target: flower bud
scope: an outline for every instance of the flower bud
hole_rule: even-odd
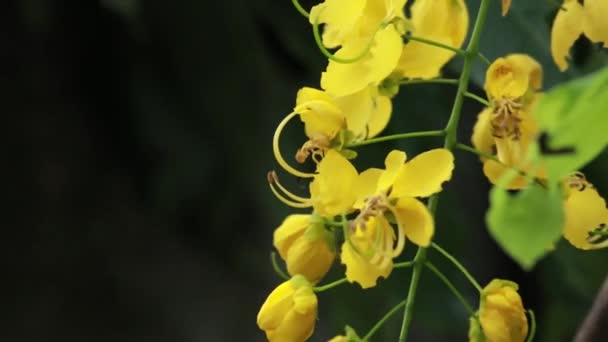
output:
[[[528,333],[528,323],[523,306],[521,298],[517,292],[518,288],[517,284],[508,280],[494,279],[483,289],[481,296],[481,302],[479,312],[479,318],[484,335],[488,341],[497,342],[519,342],[524,341]]]
[[[258,327],[265,332],[268,340],[272,342],[297,342],[304,341],[309,338],[314,329],[317,313],[317,298],[310,283],[302,275],[297,275],[279,285],[268,297],[260,309],[257,318]]]
[[[313,215],[290,215],[284,221],[274,232],[274,245],[287,265],[287,269],[290,275],[300,274],[313,283],[318,282],[328,271],[333,263],[336,254],[335,249],[335,242],[332,233],[326,230],[320,217]]]

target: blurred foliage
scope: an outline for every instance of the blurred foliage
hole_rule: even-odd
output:
[[[9,340],[178,341],[263,341],[263,336],[255,324],[256,310],[279,280],[269,263],[272,231],[291,210],[275,200],[267,188],[265,173],[278,166],[272,160],[271,140],[274,127],[293,106],[298,87],[317,86],[325,61],[314,45],[310,25],[285,1],[126,1],[26,0],[7,4],[7,29],[3,36],[9,78],[1,85],[7,96],[5,112],[12,114],[4,129],[14,143],[7,164],[8,195],[17,209],[8,218],[11,230],[4,250],[12,264],[6,277],[14,282],[16,324],[9,324],[4,331]],[[579,252],[563,241],[530,272],[523,272],[488,236],[484,221],[490,189],[477,158],[458,151],[454,177],[440,196],[437,221],[437,242],[459,257],[483,285],[496,276],[519,282],[524,303],[537,313],[538,341],[566,341],[572,338],[605,274],[606,251]],[[606,63],[606,52],[582,40],[575,45],[574,62],[568,73],[560,74],[549,56],[549,29],[557,6],[540,1],[515,1],[508,17],[500,17],[499,2],[494,0],[480,49],[490,59],[514,52],[529,53],[544,65],[546,90],[564,80],[586,74]],[[398,270],[376,288],[363,292],[355,285],[346,285],[321,294],[318,327],[311,341],[322,341],[341,332],[347,323],[362,334],[392,306],[406,295],[410,271]],[[457,300],[429,271],[423,275],[410,340],[465,340],[469,318]],[[450,85],[415,85],[402,88],[395,101],[393,119],[385,134],[443,128],[456,90]],[[389,149],[400,148],[412,155],[441,144],[440,139],[430,137],[359,148],[358,169],[380,165]],[[601,193],[608,194],[608,155],[602,154],[584,170]],[[433,252],[429,259],[449,276],[473,304],[478,297],[460,273]],[[467,100],[458,137],[467,143],[480,105]],[[294,151],[302,141],[301,125],[293,124],[285,132],[283,151]],[[378,334],[376,340],[395,340],[401,323],[395,317]],[[476,64],[472,89],[481,94],[485,72],[483,64]],[[281,174],[284,185],[305,191],[306,183]],[[456,77],[462,63],[457,58],[445,69],[445,77]],[[343,265],[337,265],[328,279],[342,277]],[[473,17],[479,0],[467,1]],[[411,259],[414,248],[407,248],[403,260]],[[314,1],[301,1],[307,9]]]

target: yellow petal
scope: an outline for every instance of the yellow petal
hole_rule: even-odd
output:
[[[490,99],[505,98],[517,98],[523,96],[529,88],[529,74],[523,70],[516,64],[505,58],[498,58],[491,64],[486,73],[485,89]]]
[[[272,291],[260,309],[257,318],[257,323],[261,330],[273,330],[280,326],[283,319],[283,315],[291,309],[293,305],[293,301],[292,297],[295,291],[295,289],[289,280],[284,282]]]
[[[394,240],[394,235],[392,229],[388,223],[384,218],[378,219],[372,217],[367,221],[365,229],[357,228],[355,232],[349,236],[350,241],[345,241],[342,246],[341,259],[342,263],[346,266],[346,277],[349,282],[356,282],[360,284],[363,289],[375,286],[378,278],[381,277],[387,278],[391,273],[393,265],[392,260],[392,256],[385,257],[384,262],[373,263],[369,262],[373,254],[377,252],[374,248],[378,232],[390,238],[390,242]],[[358,254],[363,253],[364,255]]]
[[[377,190],[384,192],[387,191],[393,184],[399,172],[403,166],[405,162],[407,157],[405,152],[397,150],[392,150],[385,159],[385,170],[382,174],[378,182]]]
[[[498,184],[499,180],[510,168],[505,165],[489,159],[484,161],[483,171],[489,181],[493,184]],[[526,188],[529,182],[525,177],[520,175],[516,175],[505,188],[507,189],[516,190]]]
[[[374,103],[370,87],[368,87],[349,95],[335,98],[335,102],[340,108],[345,115],[346,123],[346,128],[352,132],[357,137],[365,137],[367,133],[367,125],[374,110]]]
[[[565,10],[559,10],[554,20],[551,35],[551,53],[555,63],[561,71],[565,71],[568,67],[569,50],[574,43],[583,32],[585,17],[583,7],[579,4],[577,0],[565,0],[562,6]]]
[[[358,177],[355,183],[354,188],[354,192],[357,199],[356,204],[355,202],[354,207],[359,209],[363,207],[367,198],[375,193],[378,185],[378,181],[383,172],[383,170],[375,168],[371,168],[362,172]]]
[[[304,232],[310,223],[311,215],[300,215],[296,214],[294,215],[289,215],[278,228],[274,231],[273,238],[273,245],[278,251],[280,255],[284,260],[287,258],[288,250],[296,239],[304,234]]]
[[[512,0],[502,0],[502,16],[506,16],[510,8]]]
[[[505,342],[524,341],[528,332],[528,324],[527,319],[521,298],[517,292],[518,287],[516,283],[507,280],[495,279],[482,290],[479,313],[479,319],[485,336],[488,341],[503,341]]]
[[[367,138],[371,138],[376,136],[384,130],[388,123],[390,119],[392,111],[392,102],[389,96],[378,96],[374,98],[374,108],[367,124]]]
[[[441,191],[443,182],[448,181],[451,177],[454,166],[454,158],[451,152],[446,149],[434,149],[418,155],[403,166],[399,172],[394,182],[390,197],[397,198],[402,196],[417,197],[427,197],[437,192]]]
[[[376,86],[390,74],[394,70],[399,58],[401,52],[402,42],[401,37],[393,25],[389,25],[377,33],[374,38],[372,47],[365,57],[354,63],[340,63],[330,60],[326,70],[321,77],[321,87],[330,94],[337,97],[351,94],[361,90],[370,85]],[[350,42],[335,53],[338,58],[351,58],[360,54],[367,46],[369,42],[369,38],[364,38]]]
[[[471,139],[473,146],[478,150],[483,152],[487,154],[492,154],[493,152],[492,146],[494,145],[494,138],[492,134],[491,118],[492,114],[492,108],[484,108],[479,114],[476,122],[473,129],[473,133]]]
[[[513,64],[516,68],[522,72],[527,75],[529,83],[528,82],[528,87],[534,90],[538,90],[542,88],[543,76],[543,72],[542,67],[539,62],[530,56],[525,54],[509,54],[506,58],[509,62]]]
[[[461,0],[417,0],[412,6],[411,10],[412,16],[413,34],[418,37],[424,38],[457,48],[462,47],[468,28],[468,12],[465,2]],[[455,55],[452,51],[410,40],[403,48],[397,69],[405,78],[433,78],[438,76],[440,69]]]
[[[305,234],[295,240],[288,250],[287,256],[285,259],[288,273],[291,275],[301,274],[312,283],[317,283],[329,270],[332,265],[335,258],[335,243],[331,235],[321,223],[308,228]]]
[[[593,42],[601,42],[604,47],[608,46],[608,20],[605,19],[608,17],[608,1],[604,0],[586,0],[584,3],[585,22],[584,31],[585,35]]]
[[[364,13],[364,9],[366,5],[367,0],[327,0],[322,3],[313,7],[310,12],[309,20],[312,25],[316,20],[319,24],[324,23],[323,35],[322,37],[324,45],[329,48],[333,48],[343,44],[346,38],[352,35],[357,28],[357,24]]]
[[[318,173],[314,178],[310,185],[311,200],[314,209],[319,215],[329,217],[344,214],[350,212],[355,201],[354,192],[352,187],[358,176],[357,172],[350,162],[338,152],[334,150],[329,150],[323,159],[318,165]]]
[[[300,114],[300,118],[304,122],[306,135],[311,139],[320,136],[324,136],[330,139],[334,137],[344,126],[345,120],[343,112],[337,105],[335,101],[327,94],[323,91],[308,87],[304,87],[298,91],[296,102],[296,106],[293,110]]]
[[[419,246],[428,247],[434,233],[434,222],[432,216],[425,205],[417,199],[409,197],[401,197],[398,200],[394,208],[395,219],[398,221],[407,238]]]
[[[586,186],[583,191],[572,190],[564,204],[565,217],[564,236],[570,243],[576,247],[584,250],[601,248],[608,246],[608,239],[604,239],[597,243],[592,243],[589,233],[594,229],[604,227],[608,224],[608,211],[604,200],[592,186]]]

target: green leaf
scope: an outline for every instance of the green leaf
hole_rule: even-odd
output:
[[[526,270],[530,270],[541,258],[550,251],[561,235],[564,219],[561,191],[558,185],[553,186],[548,189],[536,183],[532,183],[525,189],[515,194],[510,193],[498,185],[493,188],[490,193],[490,208],[487,214],[486,218],[490,233],[502,248],[508,254]],[[506,177],[508,182],[513,177]]]
[[[608,143],[608,67],[600,71],[583,78],[572,81],[556,87],[544,95],[533,113],[538,121],[541,134],[538,144],[540,157],[547,168],[549,180],[559,180],[568,174],[581,168],[599,154]]]

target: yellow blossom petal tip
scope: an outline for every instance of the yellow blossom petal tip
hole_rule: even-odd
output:
[[[482,291],[479,312],[479,319],[484,334],[488,341],[523,342],[528,334],[528,323],[522,301],[517,291],[518,287],[516,283],[507,280],[497,279],[493,279]]]

